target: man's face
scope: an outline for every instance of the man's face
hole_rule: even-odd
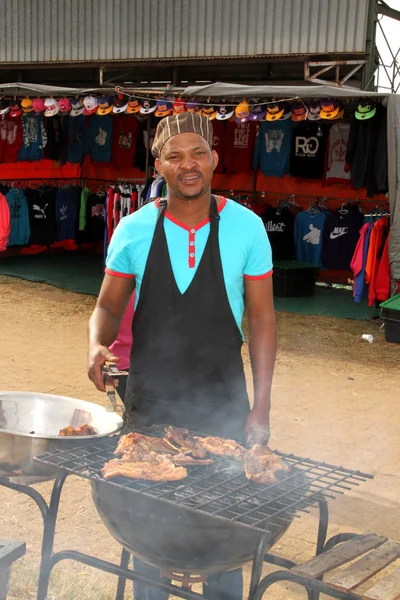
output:
[[[218,156],[215,151],[211,151],[210,147],[205,139],[197,133],[183,133],[174,136],[167,141],[162,149],[160,158],[156,160],[156,168],[163,176],[169,189],[176,197],[187,200],[195,199],[202,196],[210,187],[214,170],[218,163]]]

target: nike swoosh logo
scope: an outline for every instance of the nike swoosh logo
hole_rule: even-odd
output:
[[[334,234],[333,231],[330,235],[331,240],[332,239],[335,239],[339,237],[347,234],[349,232],[340,232],[336,234]]]

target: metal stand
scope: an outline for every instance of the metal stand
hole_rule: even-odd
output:
[[[44,525],[41,553],[41,559],[37,600],[46,600],[51,572],[54,566],[64,560],[73,560],[118,576],[116,600],[123,600],[127,580],[136,581],[167,592],[185,600],[204,600],[203,596],[190,590],[179,587],[171,583],[154,582],[128,568],[130,557],[129,551],[123,549],[121,555],[120,566],[77,551],[62,551],[53,553],[56,524],[61,492],[68,473],[60,471],[55,480],[49,505],[37,491],[27,486],[14,483],[5,478],[0,477],[0,485],[27,495],[36,502],[42,514]],[[266,589],[276,581],[284,579],[284,575],[288,576],[288,580],[296,580],[287,572],[280,572],[271,574],[260,581],[263,561],[289,569],[297,563],[265,552],[268,536],[267,532],[261,535],[254,553],[249,597],[248,600],[260,600]],[[328,525],[328,510],[326,500],[319,498],[319,520],[316,555],[327,549],[325,545]],[[308,590],[309,600],[314,600],[313,592],[317,591],[315,587]],[[339,594],[336,598],[345,598]]]

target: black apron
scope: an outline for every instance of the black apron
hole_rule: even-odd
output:
[[[229,303],[223,275],[219,246],[219,216],[216,201],[212,195],[210,206],[210,232],[201,260],[194,277],[187,290],[182,295],[177,286],[171,264],[164,227],[166,200],[161,200],[157,222],[144,274],[138,302],[132,325],[133,341],[126,397],[126,404],[132,426],[139,429],[154,424],[170,424],[241,441],[246,418],[249,412],[249,405],[241,354],[242,338]]]

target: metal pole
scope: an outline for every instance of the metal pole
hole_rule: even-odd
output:
[[[150,153],[150,141],[151,121],[151,115],[147,115],[147,135],[146,156],[146,168],[145,166],[146,172],[146,181],[149,179],[150,175],[149,171]]]
[[[376,90],[373,78],[375,70],[375,49],[377,13],[378,0],[370,0],[369,5],[366,41],[366,47],[365,51],[366,63],[364,71],[363,84],[364,89],[368,88],[372,91]]]

